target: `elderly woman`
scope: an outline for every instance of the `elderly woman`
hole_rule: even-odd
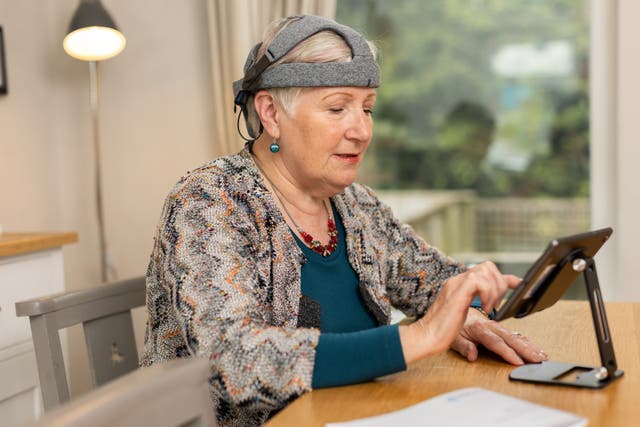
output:
[[[372,137],[372,115],[380,73],[371,46],[356,31],[319,16],[296,16],[271,24],[263,42],[250,51],[243,79],[235,83],[236,103],[241,107],[251,139],[240,153],[215,160],[185,175],[169,194],[162,214],[147,275],[148,322],[143,366],[178,357],[199,356],[209,358],[212,395],[220,425],[258,425],[298,396],[314,388],[349,384],[404,370],[412,362],[452,348],[473,362],[481,344],[514,365],[544,360],[547,356],[526,338],[508,331],[484,315],[498,305],[506,290],[518,285],[519,278],[502,274],[489,262],[468,269],[431,247],[408,226],[400,223],[370,188],[354,183],[363,157]],[[391,306],[419,319],[408,325],[390,325]],[[478,311],[471,306],[475,296],[479,302]]]

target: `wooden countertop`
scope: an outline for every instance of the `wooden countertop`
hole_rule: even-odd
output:
[[[43,232],[23,233],[3,232],[0,236],[0,257],[17,255],[34,252],[77,242],[78,236],[76,232]]]

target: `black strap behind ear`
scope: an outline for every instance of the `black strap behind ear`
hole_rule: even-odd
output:
[[[258,134],[255,138],[247,137],[245,136],[240,128],[240,118],[242,114],[238,111],[237,121],[236,126],[237,124],[237,130],[240,137],[245,141],[250,144],[250,148],[252,148],[253,143],[260,137],[263,132],[263,128],[262,124],[260,124],[260,128]],[[246,114],[245,116],[245,123],[247,123]]]
[[[260,137],[264,129],[261,122],[258,133],[255,137],[251,138],[252,134],[251,129],[249,129],[249,116],[247,104],[251,95],[251,92],[243,90],[239,91],[234,100],[234,114],[237,110],[238,105],[242,111],[238,112],[237,121],[237,131],[241,138],[252,145],[253,142]],[[249,133],[249,137],[246,137],[242,132],[240,128],[240,118],[241,114],[244,117],[247,129]]]

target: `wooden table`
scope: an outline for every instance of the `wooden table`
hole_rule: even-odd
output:
[[[316,390],[301,397],[275,416],[266,426],[270,427],[289,426],[322,426],[328,422],[344,421],[381,414],[403,408],[443,393],[470,386],[482,387],[544,405],[568,411],[588,418],[589,426],[618,427],[640,426],[640,303],[616,303],[606,303],[607,314],[619,369],[625,370],[624,376],[603,389],[597,390],[509,381],[508,376],[513,367],[482,351],[479,361],[471,364],[451,350],[411,365],[407,371],[382,378],[365,384]],[[560,301],[551,308],[522,319],[510,319],[504,322],[507,327],[521,332],[543,346],[551,360],[595,366],[601,365],[588,301]]]

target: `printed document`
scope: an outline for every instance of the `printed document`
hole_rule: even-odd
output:
[[[404,409],[381,415],[352,421],[326,424],[326,427],[416,427],[431,426],[464,427],[486,427],[507,426],[530,427],[580,427],[588,425],[587,419],[568,412],[536,404],[531,402],[481,388],[473,388],[461,389],[440,395]]]

